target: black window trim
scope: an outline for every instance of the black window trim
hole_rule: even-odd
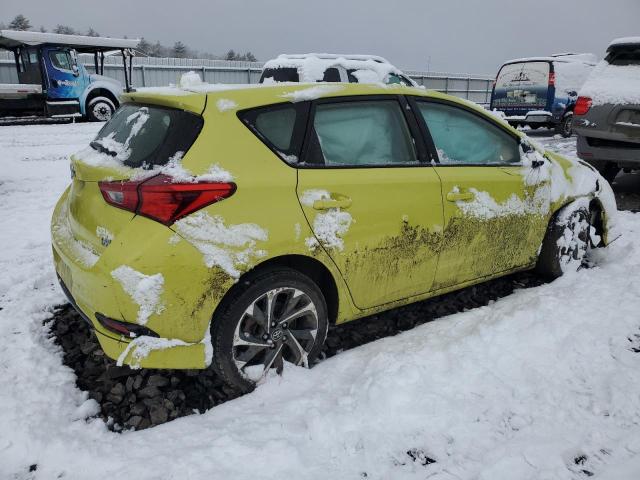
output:
[[[310,106],[310,102],[294,102],[284,101],[277,103],[240,110],[236,114],[239,120],[270,150],[286,165],[294,168],[298,168],[303,151],[303,141],[306,136],[307,121]],[[296,112],[296,117],[292,134],[291,144],[289,149],[285,151],[278,148],[263,135],[255,126],[255,120],[258,114],[271,111],[287,108],[293,107]],[[288,161],[284,156],[295,156],[298,161],[294,162]]]
[[[415,115],[412,113],[411,108],[404,95],[390,94],[375,94],[371,95],[355,95],[335,97],[320,98],[312,101],[308,114],[302,154],[299,158],[301,161],[294,166],[299,169],[359,169],[374,168],[378,169],[383,168],[415,168],[432,167]],[[417,163],[412,164],[382,165],[329,165],[306,162],[309,152],[309,146],[312,139],[313,123],[316,106],[322,104],[351,103],[361,101],[391,101],[397,101],[402,112],[407,125],[410,137],[414,145],[414,150],[416,157]]]
[[[522,167],[522,156],[520,162],[510,164],[502,163],[480,164],[482,163],[462,164],[447,164],[441,163],[432,137],[424,119],[419,109],[418,103],[429,103],[445,105],[462,110],[497,128],[508,135],[515,140],[519,148],[522,142],[522,138],[515,133],[511,131],[505,126],[500,124],[500,122],[464,106],[456,102],[443,99],[412,95],[414,96],[407,96],[412,109],[415,113],[416,119],[431,155],[435,166],[442,167],[491,167],[495,168]]]

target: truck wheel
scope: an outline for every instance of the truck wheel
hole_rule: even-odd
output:
[[[573,115],[574,114],[570,113],[565,116],[561,122],[556,128],[556,133],[560,134],[562,137],[567,138],[571,137],[573,133],[572,127]]]
[[[298,366],[311,367],[319,354],[327,334],[328,322],[326,302],[320,289],[310,278],[294,270],[281,268],[263,272],[246,281],[244,288],[238,290],[224,307],[214,317],[211,328],[213,355],[212,367],[225,382],[243,392],[250,391],[273,371],[281,373],[285,362]]]
[[[114,103],[107,97],[100,96],[92,98],[88,103],[86,111],[87,111],[88,120],[96,122],[104,122],[109,121],[116,109]]]
[[[575,270],[581,266],[590,245],[590,223],[592,215],[587,207],[578,206],[574,203],[561,209],[553,218],[549,224],[539,255],[536,267],[536,271],[543,276],[550,279],[561,277],[565,271]]]

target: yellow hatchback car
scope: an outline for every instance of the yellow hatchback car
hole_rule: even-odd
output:
[[[281,373],[284,361],[309,367],[319,355],[329,324],[338,324],[520,270],[535,268],[552,278],[580,265],[588,248],[610,242],[616,205],[609,184],[588,165],[542,150],[517,131],[473,103],[413,87],[353,84],[292,84],[245,87],[196,86],[191,89],[150,89],[126,94],[122,105],[88,148],[71,157],[72,183],[60,198],[52,218],[53,255],[59,279],[70,301],[95,331],[105,354],[123,364],[145,368],[215,369],[228,383],[248,391],[273,369]]]

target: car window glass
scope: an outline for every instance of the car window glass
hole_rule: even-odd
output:
[[[607,56],[606,60],[610,65],[619,66],[640,65],[640,47],[636,46],[634,47],[621,47],[613,49]]]
[[[341,80],[339,70],[336,68],[332,67],[325,70],[322,81],[327,82],[340,82]]]
[[[254,121],[254,126],[258,132],[262,135],[279,150],[286,151],[290,149],[296,117],[296,109],[292,106],[288,106],[281,108],[262,111],[257,114]]]
[[[347,75],[349,83],[358,83],[358,80],[354,74],[354,72],[357,70],[355,69],[351,69],[347,70]]]
[[[389,84],[400,84],[406,86],[412,86],[412,84],[404,77],[403,76],[392,73],[390,73],[387,78],[386,83]]]
[[[283,67],[279,68],[265,68],[261,76],[260,83],[287,82],[299,82],[299,74],[297,69],[292,67]]]
[[[512,164],[520,162],[519,144],[512,136],[478,116],[463,109],[442,104],[423,102],[418,102],[419,109],[424,119],[437,150],[439,159],[441,164],[466,164],[475,165],[498,164]]]
[[[385,100],[377,101],[344,102],[317,105],[314,118],[314,131],[320,147],[314,150],[323,157],[314,161],[330,166],[350,166],[410,164],[417,162],[411,137],[399,103]]]
[[[50,52],[50,58],[53,66],[59,69],[66,70],[71,70],[71,64],[69,56],[67,52],[61,51]]]

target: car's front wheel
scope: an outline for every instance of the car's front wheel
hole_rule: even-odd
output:
[[[212,367],[226,382],[242,391],[250,391],[273,371],[281,373],[285,362],[310,368],[319,354],[327,334],[328,322],[326,302],[320,289],[309,277],[291,269],[276,269],[256,275],[241,284],[213,319],[211,334],[213,349]]]
[[[590,236],[590,228],[593,216],[588,207],[573,203],[561,209],[550,223],[540,251],[536,267],[537,272],[546,277],[552,279],[559,277],[566,271],[575,270],[581,267],[585,259],[586,254],[592,243]]]

